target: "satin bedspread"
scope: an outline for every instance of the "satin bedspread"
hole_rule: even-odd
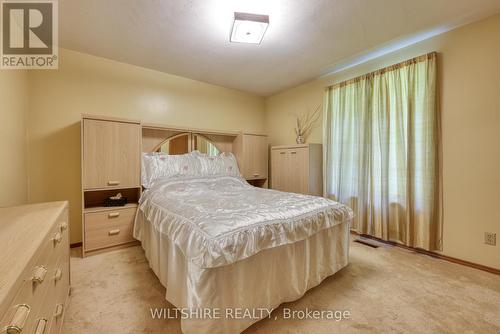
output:
[[[201,268],[214,268],[229,265],[252,256],[264,250],[303,240],[321,231],[346,221],[350,221],[352,217],[352,210],[342,204],[320,197],[288,193],[254,187],[238,177],[228,176],[213,176],[157,180],[152,187],[144,192],[140,200],[139,211],[162,234],[168,237],[175,246],[179,248],[186,260]],[[134,236],[140,240],[140,234],[135,224]]]
[[[136,220],[136,234],[140,239],[150,266],[166,290],[166,299],[178,309],[245,309],[249,310],[266,309],[273,309],[285,302],[289,302],[299,299],[310,289],[320,284],[324,279],[348,265],[350,222],[345,222],[323,230],[301,241],[273,248],[266,249],[255,255],[230,265],[214,268],[203,269],[186,260],[181,250],[165,235],[156,230],[155,223],[146,219],[140,210]],[[199,319],[181,319],[181,329],[184,334],[235,334],[241,332],[261,318],[247,318],[235,319],[223,316],[218,319],[203,318]],[[171,321],[163,319],[155,319],[154,321]],[[272,315],[280,317],[280,311]]]

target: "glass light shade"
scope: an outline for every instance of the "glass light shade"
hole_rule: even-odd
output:
[[[234,17],[234,21],[232,29],[230,41],[232,42],[243,43],[260,44],[263,38],[269,24],[269,17],[266,15],[251,14],[245,13],[240,13],[236,12]]]

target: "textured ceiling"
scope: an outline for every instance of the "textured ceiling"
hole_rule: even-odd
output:
[[[500,7],[500,0],[290,0],[63,0],[59,0],[60,42],[62,47],[227,87],[263,95],[269,95],[304,82],[323,74],[336,65],[385,43],[454,22],[454,24],[496,13]],[[270,15],[270,24],[261,45],[234,44],[229,42],[233,11],[247,12]]]

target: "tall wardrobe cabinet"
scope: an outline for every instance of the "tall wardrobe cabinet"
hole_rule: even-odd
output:
[[[141,127],[140,122],[120,119],[114,119],[97,116],[83,116],[81,123],[82,161],[82,255],[92,252],[134,244],[135,242],[132,236],[133,223],[141,190],[140,177],[141,136]],[[125,206],[105,206],[106,199],[119,193],[129,201]]]
[[[267,136],[263,134],[246,133],[242,133],[238,135],[233,144],[233,152],[237,159],[241,174],[253,186],[268,188],[268,145]]]
[[[322,177],[322,144],[297,144],[299,145],[275,146],[271,147],[271,187],[276,190],[320,196],[323,196]]]

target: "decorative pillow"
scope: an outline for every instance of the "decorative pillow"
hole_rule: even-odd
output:
[[[148,188],[151,186],[151,181],[153,173],[155,169],[154,164],[155,163],[154,158],[154,153],[142,153],[141,166],[141,183],[143,187]]]
[[[198,152],[196,155],[200,162],[201,168],[201,175],[221,175],[240,176],[240,174],[235,156],[231,153],[227,153],[223,152],[216,156],[209,156]]]
[[[199,175],[201,169],[199,161],[195,155],[189,153],[182,155],[170,155],[163,153],[158,153],[143,153],[141,171],[142,185],[146,188],[150,188],[156,179],[180,176],[195,176]]]
[[[163,153],[143,153],[142,158],[141,173],[142,185],[146,188],[150,188],[157,179],[181,176],[202,176],[225,175],[241,177],[235,156],[231,153],[221,153],[216,156],[209,156],[198,151],[194,151],[183,155],[170,155]]]
[[[225,173],[228,175],[238,176],[241,177],[241,175],[238,166],[237,160],[233,153],[221,153],[219,156],[222,158],[224,166]]]

